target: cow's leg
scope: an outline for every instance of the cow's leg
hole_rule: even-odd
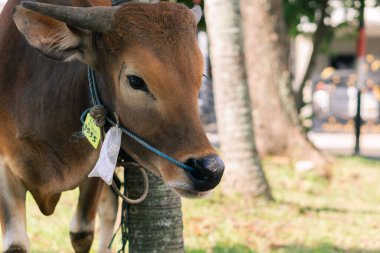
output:
[[[100,228],[99,245],[98,252],[101,253],[109,252],[108,247],[112,238],[118,209],[118,200],[117,196],[111,189],[111,188],[104,184],[98,208],[98,212],[100,224]]]
[[[26,219],[25,206],[26,190],[22,183],[12,174],[7,164],[0,158],[0,217],[2,232],[2,236],[3,252],[10,253],[20,253],[29,252],[29,241],[26,232]]]
[[[79,199],[75,215],[71,222],[70,229],[70,237],[72,245],[76,253],[84,253],[89,252],[93,241],[94,236],[95,216],[96,218],[97,205],[101,194],[101,190],[104,183],[100,179],[96,178],[88,178],[80,187],[80,192]]]

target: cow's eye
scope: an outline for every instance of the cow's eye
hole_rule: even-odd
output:
[[[129,85],[134,89],[140,90],[144,91],[149,92],[149,91],[144,80],[141,78],[137,76],[133,75],[128,75],[127,77]]]

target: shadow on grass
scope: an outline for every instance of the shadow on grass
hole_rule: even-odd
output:
[[[358,214],[380,214],[380,212],[375,210],[351,210],[340,208],[331,207],[325,206],[320,207],[304,206],[300,204],[287,201],[278,201],[277,203],[281,205],[285,205],[297,208],[300,214],[304,214],[312,212],[313,213],[327,212],[334,213],[341,213],[343,214],[347,213]]]
[[[379,253],[380,249],[375,249],[371,250],[360,248],[342,248],[329,243],[322,243],[314,247],[309,247],[301,245],[289,245],[277,246],[272,249],[271,252],[276,253],[330,253]]]
[[[283,253],[379,253],[380,249],[375,249],[371,250],[360,248],[342,248],[329,243],[322,243],[314,247],[310,247],[301,245],[280,245],[272,244],[268,250],[262,252]],[[228,246],[218,245],[212,249],[212,251],[201,249],[186,249],[185,253],[204,253],[208,252],[217,253],[261,253],[244,245],[230,245]]]
[[[211,252],[216,253],[258,253],[258,252],[244,245],[230,245],[228,246],[218,245],[214,247]],[[203,253],[210,252],[210,251],[202,249],[186,249],[185,252],[188,253]]]
[[[380,155],[364,155],[348,154],[344,155],[340,154],[335,154],[334,156],[338,158],[360,158],[366,160],[370,162],[379,162],[380,160]]]

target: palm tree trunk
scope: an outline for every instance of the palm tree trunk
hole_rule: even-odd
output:
[[[129,240],[129,252],[148,253],[154,252],[159,253],[165,253],[169,252],[178,253],[184,252],[183,232],[181,205],[181,200],[179,196],[166,186],[160,178],[148,173],[149,183],[149,192],[147,198],[141,204],[131,205],[128,206],[127,220]],[[141,173],[135,168],[127,169],[126,179],[127,181],[128,196],[135,199],[141,196],[143,183]]]
[[[254,196],[258,196],[262,195],[269,199],[272,199],[272,195],[257,153],[253,131],[252,118],[252,111],[247,82],[247,76],[244,58],[243,39],[239,1],[223,0],[205,0],[205,12],[206,20],[210,41],[211,62],[212,68],[218,131],[220,140],[223,159],[226,165],[226,170],[223,185],[223,189],[229,193],[237,192]]]

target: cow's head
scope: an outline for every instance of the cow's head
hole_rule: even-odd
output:
[[[156,156],[125,136],[122,141],[122,148],[133,158],[142,165],[162,177],[165,182],[183,196],[193,197],[204,195],[219,183],[224,169],[223,163],[209,142],[202,128],[197,109],[197,98],[203,72],[203,61],[196,39],[196,19],[191,11],[183,5],[165,2],[155,4],[131,3],[116,7],[103,7],[77,8],[24,2],[22,6],[16,6],[13,18],[18,28],[30,44],[47,57],[57,60],[66,61],[75,59],[92,66],[97,72],[102,100],[109,112],[117,112],[121,123],[154,146],[174,158],[195,168],[195,172],[189,173]]]

